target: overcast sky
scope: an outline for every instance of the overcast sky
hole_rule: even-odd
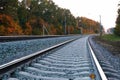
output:
[[[88,17],[88,18],[98,21],[100,21],[99,15],[101,15],[101,22],[105,29],[107,29],[111,27],[114,27],[115,25],[115,23],[117,15],[118,6],[119,0],[54,0],[52,1],[56,3],[54,4],[56,4],[60,7],[69,9],[71,12],[75,17],[80,16]]]

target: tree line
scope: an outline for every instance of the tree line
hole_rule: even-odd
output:
[[[44,34],[55,35],[72,34],[77,34],[84,33],[82,34],[89,33],[98,33],[99,31],[99,29],[100,23],[96,21],[89,19],[85,17],[79,17],[75,18],[72,14],[69,9],[62,8],[57,5],[51,0],[22,0],[21,2],[18,0],[0,0],[0,35],[40,35]]]

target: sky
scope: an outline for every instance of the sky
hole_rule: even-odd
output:
[[[60,7],[64,8],[69,9],[74,16],[77,17],[79,16],[80,18],[81,16],[86,17],[92,19],[96,21],[100,21],[100,15],[101,17],[101,23],[105,29],[106,31],[108,28],[115,27],[115,22],[118,14],[117,13],[118,8],[118,4],[120,0],[53,0],[53,2]]]

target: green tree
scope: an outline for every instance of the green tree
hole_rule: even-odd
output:
[[[116,26],[114,32],[116,35],[120,36],[120,9],[118,9],[118,16],[116,20]]]
[[[11,16],[13,19],[17,21],[18,19],[17,14],[18,2],[19,4],[18,0],[0,0],[0,12],[1,14],[5,14]]]

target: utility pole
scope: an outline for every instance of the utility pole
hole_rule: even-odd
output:
[[[67,32],[66,31],[66,14],[65,17],[64,24],[65,22],[64,26],[65,30],[65,36]]]
[[[44,29],[44,23],[42,29],[43,27],[43,37],[45,33]]]
[[[67,33],[66,26],[67,28],[66,23],[66,11],[64,10],[62,14],[63,20],[63,32],[65,36]]]
[[[84,33],[82,31],[82,25],[83,27],[82,23],[82,19],[80,17],[77,22],[78,27],[80,30],[80,34]]]
[[[100,37],[102,37],[102,31],[101,20],[101,15],[99,16],[100,18]]]

